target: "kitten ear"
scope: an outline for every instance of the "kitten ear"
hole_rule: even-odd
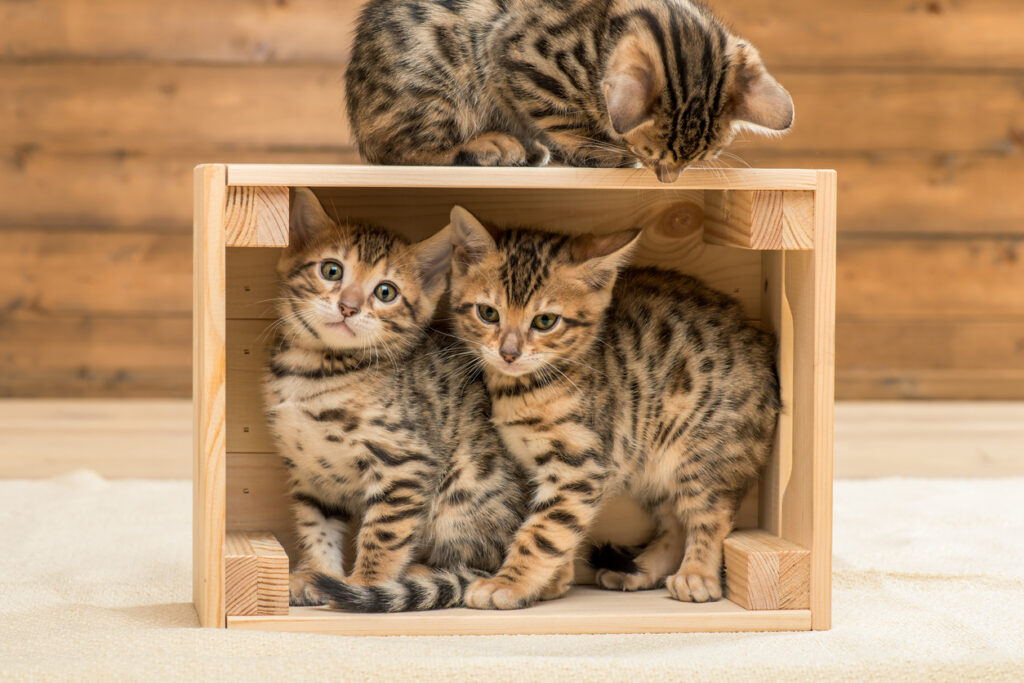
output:
[[[290,207],[290,229],[289,248],[295,250],[303,248],[315,235],[335,227],[336,223],[329,217],[312,191],[308,188],[296,188]]]
[[[416,244],[412,247],[417,267],[417,272],[424,292],[430,297],[445,284],[445,277],[450,269],[452,260],[452,247],[451,226],[446,226],[436,234]]]
[[[482,260],[486,254],[496,249],[495,241],[483,224],[468,211],[457,205],[452,208],[450,215],[451,241],[454,248],[453,261],[460,274],[465,273],[468,268]]]
[[[652,60],[638,39],[627,37],[619,42],[609,60],[602,84],[602,89],[609,118],[616,133],[623,135],[640,126],[653,120],[653,107],[661,89],[659,75]]]
[[[741,43],[737,55],[739,62],[735,76],[733,96],[737,106],[733,114],[734,122],[741,124],[749,124],[774,131],[784,131],[790,128],[794,120],[794,106],[790,95],[766,70],[756,49],[749,44]]]
[[[627,264],[639,240],[641,229],[629,229],[608,234],[600,235],[587,234],[574,237],[570,245],[572,261],[581,266],[581,278],[587,285],[596,290],[605,288],[614,282],[620,268]]]

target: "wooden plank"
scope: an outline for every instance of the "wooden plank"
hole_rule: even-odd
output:
[[[782,504],[793,466],[793,359],[794,351],[793,316],[785,291],[785,254],[781,252],[764,252],[762,256],[763,287],[761,327],[775,335],[777,342],[776,366],[780,382],[780,394],[782,401],[782,409],[779,416],[771,457],[762,474],[759,489],[759,507],[756,524],[749,524],[744,526],[756,526],[776,534],[781,534]]]
[[[58,231],[4,230],[0,232],[5,248],[0,251],[0,309],[7,313],[28,312],[43,314],[94,314],[105,315],[131,313],[149,315],[174,314],[187,315],[191,309],[189,279],[191,242],[187,235],[132,233],[113,234],[96,231]]]
[[[837,476],[841,478],[914,477],[985,477],[1024,476],[1024,402],[964,401],[939,402],[865,401],[838,403],[836,407],[836,454]]]
[[[768,12],[760,0],[713,0],[712,5],[739,32],[759,48],[771,69],[791,66],[825,68],[846,67],[876,67],[886,69],[917,67],[965,69],[1019,69],[1024,67],[1024,48],[1017,32],[1020,5],[1014,0],[971,0],[956,2],[919,2],[895,3],[888,0],[866,0],[862,2],[823,3],[812,0],[775,0]]]
[[[192,170],[197,163],[210,160],[229,162],[349,163],[359,161],[355,150],[324,151],[228,149],[221,147],[178,152],[173,150],[147,154],[108,152],[81,154],[66,153],[38,147],[23,147],[0,155],[0,186],[5,188],[4,202],[0,202],[0,228],[31,228],[158,231],[191,234]]]
[[[256,616],[287,615],[289,607],[288,557],[274,535],[266,532],[234,531],[226,534],[224,545],[225,611],[227,616]]]
[[[86,5],[65,0],[60,2],[29,2],[0,4],[0,57],[20,59],[134,59],[258,63],[325,61],[342,65],[347,61],[353,20],[361,4],[358,0],[307,0],[297,3],[233,0],[211,3],[189,0],[148,5],[127,0],[112,0]],[[865,66],[888,68],[931,67],[990,69],[1024,68],[1024,51],[1016,31],[1019,7],[1014,0],[975,0],[953,3],[893,3],[886,0],[822,5],[808,0],[777,0],[769,13],[758,0],[734,0],[712,3],[722,18],[758,47],[772,69],[791,66],[823,68]]]
[[[183,316],[168,317],[139,315],[112,317],[19,314],[0,316],[0,396],[41,397],[188,397],[191,385],[191,319]]]
[[[724,191],[706,191],[704,218],[704,238],[707,243],[751,249],[810,249],[813,244],[813,220],[814,200],[812,192],[752,191]]]
[[[193,358],[194,460],[193,489],[193,600],[202,626],[224,626],[224,568],[223,549],[225,529],[225,316],[224,239],[223,224],[226,189],[226,167],[222,165],[198,166],[195,173],[193,286],[194,290],[193,324],[194,332]]]
[[[11,104],[0,110],[0,149],[44,148],[77,153],[106,151],[175,153],[200,152],[215,147],[327,150],[351,148],[342,95],[342,70],[336,65],[259,66],[260,68],[136,62],[42,63],[0,63],[0,100]]]
[[[896,321],[941,320],[976,321],[1024,317],[1024,268],[1021,264],[1024,237],[1005,237],[948,239],[900,238],[851,238],[842,240],[838,272],[838,307],[843,320],[863,319]]]
[[[832,507],[834,367],[835,355],[835,212],[836,178],[834,173],[822,171],[819,175],[815,214],[815,248],[813,252],[787,252],[785,260],[784,280],[786,295],[793,314],[794,351],[793,418],[793,468],[782,502],[781,537],[811,550],[811,609],[814,629],[829,629],[831,621],[831,529]]]
[[[287,247],[289,232],[289,189],[285,187],[236,187],[228,187],[225,221],[226,245],[238,247]]]
[[[130,0],[106,0],[84,4],[70,0],[0,3],[0,57],[7,59],[37,60],[72,59],[117,59],[161,61],[264,63],[325,61],[344,67],[351,41],[351,28],[361,5],[357,0],[304,0],[300,2],[268,2],[264,0],[222,0],[212,3],[199,0],[180,0],[169,3],[141,3]]]
[[[834,168],[841,179],[838,225],[841,235],[868,233],[892,235],[912,233],[943,234],[1024,234],[1024,193],[1016,191],[1015,180],[1024,177],[1024,155],[1016,154],[948,153],[924,154],[893,152],[862,155],[840,154],[796,155],[774,154],[768,149],[747,152],[739,147],[732,150],[753,166],[796,168]]]
[[[0,478],[45,478],[80,469],[89,469],[106,478],[188,479],[191,475],[191,403],[186,400],[90,400],[60,399],[3,400],[0,406]]]
[[[810,552],[804,548],[760,529],[740,529],[732,533],[724,542],[724,559],[726,570],[727,598],[745,608],[753,610],[772,609],[808,609],[810,605]]]
[[[982,320],[967,323],[944,320],[896,321],[863,319],[859,320],[840,320],[837,326],[837,359],[844,372],[890,370],[912,376],[916,370],[939,371],[943,370],[992,371],[1024,369],[1024,319]]]
[[[1024,370],[1017,368],[1002,368],[995,370],[957,369],[929,370],[922,369],[907,371],[897,368],[861,370],[841,370],[837,375],[838,393],[845,400],[868,400],[877,399],[900,400],[1024,400]]]
[[[837,331],[838,396],[843,399],[889,398],[896,399],[1024,399],[1024,318],[998,320],[876,320],[868,319],[840,320]]]
[[[648,633],[793,630],[809,630],[811,614],[806,610],[748,611],[727,600],[700,604],[671,600],[664,589],[631,593],[622,593],[576,586],[562,599],[539,603],[527,609],[506,611],[457,609],[387,614],[360,614],[342,613],[324,608],[292,608],[287,617],[228,617],[228,627],[255,630],[326,633],[342,635],[472,635],[590,633]]]
[[[225,615],[258,615],[258,587],[259,573],[256,555],[249,544],[246,532],[231,531],[225,534],[224,549],[224,567]]]
[[[774,153],[840,153],[923,152],[927,153],[986,152],[1008,154],[1020,148],[1021,132],[1024,128],[1024,90],[1020,86],[1020,78],[1016,73],[847,71],[833,72],[802,71],[788,72],[776,70],[775,74],[792,95],[796,109],[796,121],[791,132],[775,140],[748,135],[730,150],[743,156],[747,150],[764,149]]]
[[[317,164],[358,162],[355,151],[239,150],[213,147],[192,153],[126,154],[67,154],[41,148],[17,150],[7,157],[0,151],[0,184],[7,191],[0,205],[0,228],[34,228],[189,232],[191,224],[191,176],[194,165],[201,161],[289,163]],[[771,154],[771,149],[751,150],[743,145],[731,149],[752,165],[767,168],[836,168],[842,180],[839,224],[840,234],[865,233],[941,233],[1024,234],[1024,193],[1014,192],[1013,180],[1024,176],[1024,154],[940,154],[900,153],[795,155]]]
[[[686,169],[675,184],[663,184],[652,174],[635,169],[598,169],[561,167],[527,168],[402,167],[380,166],[230,164],[228,170],[229,185],[274,185],[342,188],[417,188],[587,190],[627,190],[646,189],[667,191],[678,190],[730,189],[803,190],[813,189],[814,172],[800,169]]]

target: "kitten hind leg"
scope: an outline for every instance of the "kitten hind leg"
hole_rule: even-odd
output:
[[[686,531],[685,554],[677,572],[666,579],[666,587],[674,599],[689,602],[707,602],[722,598],[721,567],[724,540],[732,528],[733,506],[732,501],[722,500],[727,496],[721,496],[713,505],[698,509],[689,508],[686,512]]]
[[[684,532],[681,524],[675,515],[670,513],[660,519],[661,531],[634,560],[635,571],[625,572],[599,568],[595,576],[595,581],[600,587],[611,590],[633,591],[654,589],[663,584],[664,580],[678,568],[683,557],[684,547]]]
[[[452,163],[458,166],[526,166],[528,161],[528,155],[525,146],[515,137],[506,133],[494,132],[489,132],[477,136],[459,146],[454,155]]]
[[[294,514],[301,557],[296,569],[289,574],[289,603],[294,606],[325,605],[326,601],[312,585],[311,578],[313,574],[319,573],[338,578],[344,577],[343,560],[344,537],[349,525],[343,520],[333,516],[328,516],[314,504],[311,495],[294,501]]]

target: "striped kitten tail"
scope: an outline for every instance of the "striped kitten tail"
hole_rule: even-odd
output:
[[[435,569],[419,574],[408,574],[400,579],[371,586],[352,584],[327,575],[318,574],[313,577],[313,582],[317,590],[328,599],[332,608],[352,612],[373,613],[421,611],[464,606],[465,589],[470,582],[490,575],[464,566],[449,570]]]

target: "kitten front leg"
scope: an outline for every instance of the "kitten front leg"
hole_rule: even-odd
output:
[[[544,131],[554,146],[553,153],[556,160],[571,166],[617,168],[637,167],[638,161],[625,146],[608,138],[605,134],[583,127],[577,127],[572,124],[552,125]]]
[[[408,566],[416,549],[415,537],[422,523],[426,503],[418,481],[395,477],[381,481],[377,493],[370,496],[357,539],[357,553],[352,572],[345,580],[350,583],[368,586],[398,578]]]
[[[591,452],[577,453],[565,452],[564,448],[555,448],[537,458],[538,465],[534,479],[540,483],[530,515],[517,533],[503,565],[493,578],[476,580],[467,590],[465,600],[467,606],[480,609],[516,609],[528,606],[544,595],[550,598],[563,594],[568,588],[567,576],[571,578],[572,564],[576,553],[596,515],[600,502],[604,472],[593,460]]]
[[[699,507],[690,504],[684,512],[685,518],[686,539],[684,559],[677,572],[666,579],[666,587],[674,599],[690,602],[705,602],[719,600],[722,596],[721,569],[724,540],[732,529],[733,515],[733,504],[728,496],[721,496],[713,504]]]
[[[293,496],[293,512],[301,558],[289,576],[289,603],[293,606],[303,606],[327,604],[325,600],[311,584],[311,576],[318,573],[341,579],[344,575],[343,564],[344,537],[348,530],[349,515],[342,510],[330,508],[312,495],[296,492]]]

